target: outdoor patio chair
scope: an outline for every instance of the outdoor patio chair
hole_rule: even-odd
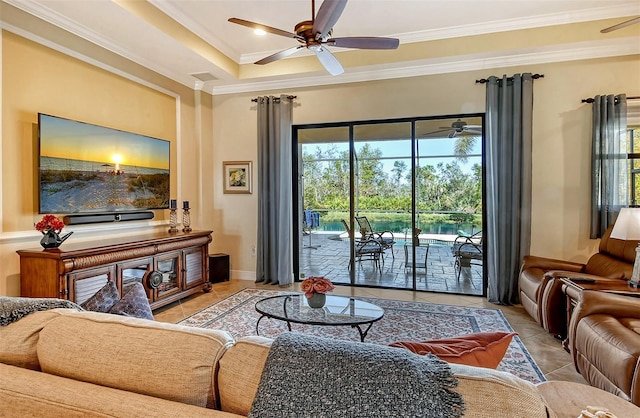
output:
[[[457,269],[457,279],[458,281],[461,273],[462,267],[469,267],[473,264],[478,265],[482,265],[483,256],[482,231],[479,231],[473,234],[468,234],[460,230],[452,247],[452,252],[455,259],[454,267]]]
[[[341,221],[346,230],[349,237],[354,239],[355,261],[360,262],[364,260],[372,260],[376,268],[381,271],[381,263],[380,263],[384,249],[378,241],[371,239],[354,238],[352,230],[346,220],[342,219]],[[350,268],[352,264],[352,259],[350,259],[349,266]]]
[[[382,246],[383,250],[391,249],[392,258],[396,259],[393,250],[393,246],[395,242],[393,235],[390,231],[384,231],[380,232],[374,231],[371,225],[366,216],[356,216],[355,219],[359,226],[362,237],[362,239],[369,239],[373,240],[377,242]]]

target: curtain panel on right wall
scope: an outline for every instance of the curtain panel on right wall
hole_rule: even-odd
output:
[[[592,106],[592,179],[590,239],[600,238],[608,227],[613,224],[621,208],[629,205],[629,192],[627,134],[627,99],[625,94],[615,95],[595,95]]]

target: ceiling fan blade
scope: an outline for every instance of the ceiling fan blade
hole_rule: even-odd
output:
[[[629,26],[636,23],[640,23],[640,17],[636,17],[627,21],[617,24],[607,28],[601,30],[600,32],[602,33],[606,33],[620,29],[624,27]]]
[[[280,59],[288,57],[296,52],[300,49],[305,48],[304,44],[299,46],[293,47],[276,53],[261,59],[254,64],[262,65],[270,63]]]
[[[327,40],[327,44],[333,46],[345,48],[372,49],[397,49],[399,45],[399,40],[394,38],[374,37],[346,37],[342,38],[335,38]]]
[[[449,133],[448,138],[475,138],[480,136],[482,132],[478,132],[469,130],[465,130],[461,131],[454,130]]]
[[[266,32],[298,40],[304,40],[302,37],[294,33],[275,28],[265,25],[241,19],[235,18],[229,18],[228,21],[234,23],[254,29],[260,29]]]
[[[331,75],[338,75],[344,73],[344,69],[340,63],[335,57],[327,48],[323,47],[313,49],[320,62]]]
[[[427,137],[429,136],[438,134],[443,132],[447,132],[451,131],[451,128],[447,128],[439,130],[424,133],[418,136],[421,137]]]
[[[347,0],[325,0],[320,7],[314,22],[312,32],[315,35],[316,39],[326,39],[329,35],[329,33],[341,15],[346,5]]]

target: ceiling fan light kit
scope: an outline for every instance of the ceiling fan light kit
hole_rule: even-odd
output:
[[[357,49],[396,49],[399,45],[399,40],[394,38],[376,37],[353,37],[331,38],[333,27],[346,7],[347,0],[324,0],[318,11],[317,16],[315,14],[315,1],[312,0],[312,19],[300,22],[294,27],[294,32],[290,32],[258,23],[236,18],[229,18],[229,22],[277,35],[295,39],[302,44],[276,53],[259,60],[254,64],[264,65],[289,56],[304,48],[313,51],[324,68],[332,75],[338,75],[344,72],[343,67],[327,47],[328,46]]]

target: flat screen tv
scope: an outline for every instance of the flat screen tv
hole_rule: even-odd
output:
[[[72,214],[126,212],[168,208],[170,195],[170,145],[168,141],[40,113],[38,113],[39,161],[38,183],[39,189],[39,213]]]

